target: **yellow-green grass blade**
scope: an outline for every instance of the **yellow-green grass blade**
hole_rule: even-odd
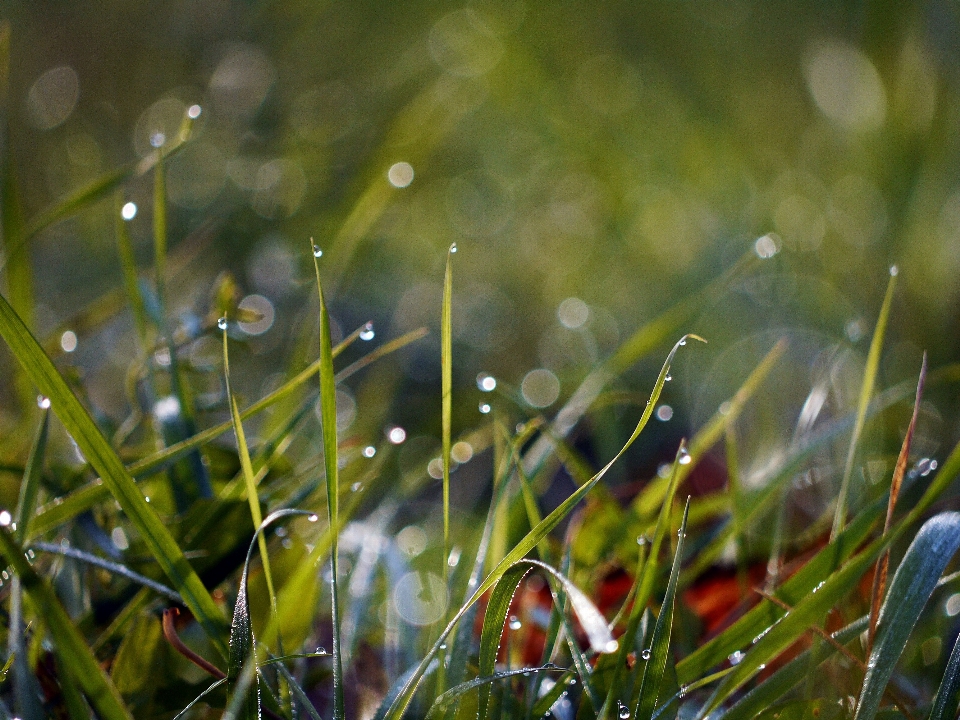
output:
[[[148,318],[138,283],[138,275],[131,237],[127,227],[127,221],[122,217],[121,209],[123,202],[123,194],[117,191],[114,212],[116,239],[124,286],[133,316],[134,323],[141,346],[141,350],[146,351],[148,347]]]
[[[230,378],[227,329],[225,323],[223,329],[223,360],[227,399],[230,406],[231,414],[246,491],[249,506],[254,528],[259,528],[263,521],[259,498],[257,485],[243,426],[233,393]],[[261,533],[258,538],[260,556],[273,612],[276,612],[276,595],[273,582],[265,536]]]
[[[163,523],[146,501],[131,476],[98,428],[88,412],[76,397],[6,299],[0,295],[0,333],[34,384],[45,397],[49,398],[53,410],[73,438],[80,450],[141,535],[147,547],[195,617],[204,628],[214,645],[226,656],[223,618],[208,592]]]
[[[110,491],[103,481],[98,479],[41,508],[32,526],[32,535],[36,536],[53,529],[109,497]],[[126,470],[136,478],[146,477],[189,452],[210,442],[234,427],[231,419],[198,433],[130,465]],[[317,360],[277,389],[252,404],[240,412],[241,419],[245,420],[272,406],[288,396],[318,373],[321,361]],[[339,372],[335,378],[340,382],[372,362],[425,336],[428,330],[421,328],[410,332],[383,345]],[[356,331],[332,350],[333,357],[339,355],[360,332]]]
[[[326,480],[328,517],[329,527],[333,529],[331,533],[331,576],[334,697],[333,720],[344,720],[344,705],[340,637],[338,537],[339,519],[338,441],[337,435],[336,383],[333,367],[333,359],[330,335],[330,322],[320,276],[317,251],[313,249],[313,254],[319,300],[320,326],[320,356],[319,373],[321,422]]]
[[[16,524],[15,537],[18,543],[22,544],[28,536],[29,527],[35,513],[37,503],[49,429],[49,408],[41,408],[41,419],[28,457],[22,482],[14,518]]]
[[[672,634],[674,605],[683,553],[683,549],[689,509],[688,497],[680,526],[677,545],[665,596],[655,626],[649,651],[644,651],[645,661],[637,702],[633,716],[637,720],[650,720],[654,713],[670,650],[670,639]]]
[[[867,662],[867,668],[853,720],[873,720],[877,713],[885,689],[918,619],[946,566],[960,547],[960,512],[944,512],[933,517],[923,525],[911,543],[892,580],[886,600],[881,609],[874,645]]]
[[[711,699],[703,706],[698,717],[704,718],[785,649],[810,627],[820,623],[828,610],[852,589],[866,570],[886,548],[912,525],[955,479],[960,470],[960,444],[957,445],[913,509],[893,527],[890,533],[876,539],[839,569],[824,579],[824,573],[819,574],[819,582],[800,598],[783,598],[789,603],[794,600],[793,610],[771,626],[760,628],[761,636],[720,684]],[[833,543],[826,549],[835,549]]]
[[[844,471],[838,496],[831,537],[835,537],[842,529],[846,523],[847,507],[854,462],[859,442],[874,389],[882,349],[898,273],[895,267],[890,271],[890,278],[869,349],[859,397],[856,418],[845,462]]]
[[[448,584],[449,566],[447,560],[450,550],[450,530],[449,526],[450,500],[451,435],[452,399],[452,341],[451,318],[452,290],[452,256],[458,250],[455,242],[448,250],[444,279],[441,318],[441,377],[442,417],[442,462],[443,506],[443,534],[442,577],[446,588]],[[439,671],[443,672],[443,662]]]
[[[33,605],[53,637],[59,658],[69,673],[80,685],[98,715],[105,720],[131,720],[132,716],[125,707],[122,698],[100,665],[74,623],[66,613],[52,589],[33,569],[27,560],[21,547],[7,528],[0,527],[0,550],[19,578],[23,590],[31,597]]]
[[[633,444],[651,417],[677,350],[691,338],[703,341],[698,336],[686,335],[674,345],[663,365],[647,405],[633,433],[618,453],[597,473],[588,482],[581,486],[534,528],[513,548],[505,556],[478,586],[472,596],[461,607],[442,632],[434,645],[421,662],[385,713],[383,720],[399,720],[407,709],[419,684],[431,663],[440,651],[440,647],[461,618],[486,591],[492,588],[507,570],[522,559],[568,515],[574,508]]]
[[[443,693],[435,699],[426,716],[426,720],[434,720],[442,716],[443,712],[447,710],[450,705],[472,690],[503,680],[530,676],[531,674],[547,672],[563,672],[563,669],[555,666],[542,666],[538,667],[526,667],[515,670],[498,672],[491,675],[481,677],[459,684]]]

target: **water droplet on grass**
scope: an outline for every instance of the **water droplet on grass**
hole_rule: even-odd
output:
[[[12,519],[12,514],[7,510],[2,510],[0,513],[0,526],[6,527],[11,525]]]
[[[487,414],[491,412],[491,405],[486,403],[480,403],[478,407],[480,413]]]
[[[680,465],[684,465],[691,464],[692,458],[689,453],[685,449],[681,451],[678,461]]]
[[[138,209],[136,204],[132,202],[127,202],[122,206],[121,211],[121,216],[124,220],[129,221],[133,219],[136,216]]]
[[[497,382],[493,376],[485,372],[481,372],[477,376],[476,382],[479,389],[484,392],[491,392],[496,388]]]
[[[396,426],[391,426],[387,432],[387,436],[390,443],[397,445],[403,443],[406,439],[406,432],[402,427]]]
[[[641,658],[644,660],[649,660],[651,657],[651,651],[649,648],[645,649],[641,652]]]
[[[371,458],[375,456],[376,452],[376,448],[373,446],[366,446],[362,452],[363,456],[367,458]]]
[[[217,325],[220,330],[227,330],[228,326],[228,322],[226,317],[222,317],[217,320]]]
[[[202,113],[202,107],[196,104],[188,107],[187,114],[188,118],[193,119],[197,119]]]
[[[622,702],[618,701],[618,717],[622,720],[626,720],[630,717],[631,713],[629,708],[625,705]]]
[[[359,338],[364,341],[369,341],[373,339],[375,335],[375,333],[372,322],[367,322],[359,334]]]
[[[515,616],[511,616],[509,620],[509,628],[512,630],[518,630],[522,627],[522,623],[520,619]]]
[[[318,245],[314,244],[312,249],[314,257],[318,258],[322,256],[323,255],[323,251],[322,250]]]
[[[450,253],[454,254],[458,251],[457,245],[456,243],[452,243],[449,249]]]
[[[319,518],[317,514],[312,514],[308,516],[307,520],[312,523],[313,523],[317,522]]]
[[[51,406],[51,402],[49,398],[42,395],[37,396],[37,404],[39,408],[44,409],[49,409]]]
[[[899,272],[899,269],[897,265],[892,265],[889,270],[890,275],[893,276],[897,276]]]

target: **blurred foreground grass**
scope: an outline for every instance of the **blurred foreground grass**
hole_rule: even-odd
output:
[[[568,694],[583,716],[650,713],[683,687],[688,714],[731,701],[749,682],[834,713],[859,692],[864,676],[853,660],[829,661],[829,686],[798,690],[771,672],[780,653],[824,621],[833,632],[870,610],[869,588],[847,595],[881,551],[880,540],[834,573],[879,522],[899,447],[910,426],[905,491],[913,515],[895,526],[897,563],[928,505],[944,510],[956,462],[943,464],[957,438],[957,276],[960,266],[956,64],[958,13],[948,2],[912,6],[721,3],[567,3],[546,7],[503,0],[461,6],[281,3],[111,3],[109,12],[54,1],[11,5],[6,30],[2,219],[6,349],[0,359],[0,525],[19,525],[3,553],[29,542],[39,572],[8,584],[11,672],[1,691],[23,718],[54,711],[87,717],[82,693],[106,717],[112,692],[137,716],[170,716],[188,704],[208,680],[163,639],[160,598],[180,597],[199,624],[181,615],[180,636],[209,659],[225,649],[227,618],[239,606],[241,564],[259,520],[284,507],[312,513],[268,528],[250,574],[250,612],[262,654],[332,648],[290,662],[290,677],[266,664],[260,684],[268,711],[284,715],[302,687],[324,711],[371,717],[390,687],[418,663],[434,696],[475,675],[549,661],[572,666],[580,684]],[[960,594],[930,587],[936,601],[913,634],[887,699],[905,712],[930,706],[956,635]],[[556,683],[520,677],[492,696],[494,713],[570,716]],[[436,638],[485,576],[492,591],[477,647],[466,630]],[[330,357],[323,400],[315,392],[324,347],[308,237],[329,308]],[[761,596],[794,582],[779,598],[799,612],[761,644],[778,611],[770,599],[738,626],[729,622]],[[238,655],[230,654],[227,687],[210,704],[250,712]],[[595,618],[612,619],[637,578],[614,633],[636,634],[610,663]],[[658,550],[691,493],[686,545],[644,558],[643,534]],[[571,604],[589,637],[543,605],[546,580]],[[533,551],[563,575],[525,580],[512,562]],[[642,412],[650,422],[580,505],[573,503],[630,436]],[[648,395],[670,345],[689,331],[709,340],[682,350]],[[786,580],[831,533],[838,556]],[[912,395],[925,350],[931,376],[911,426]],[[661,670],[622,670],[630,651],[655,653]],[[875,647],[879,666],[893,670],[892,636],[883,628]],[[933,542],[956,533],[949,513],[916,540]],[[718,667],[729,675],[713,697],[693,690]],[[444,306],[444,256],[454,240],[452,296]],[[833,509],[840,492],[854,519],[845,537]],[[485,694],[449,695],[469,715]],[[341,621],[330,626],[329,595],[339,585]],[[426,715],[434,698],[421,691],[408,711]],[[411,700],[403,693],[381,707],[392,718]],[[341,574],[322,564],[340,541]],[[56,593],[63,618],[39,610]],[[90,680],[98,661],[109,667],[109,680]],[[496,654],[504,624],[515,638]],[[913,568],[917,582],[944,569]],[[821,581],[830,592],[802,600]]]

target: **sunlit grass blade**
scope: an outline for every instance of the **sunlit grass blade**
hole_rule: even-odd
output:
[[[518,544],[514,546],[481,583],[477,587],[473,594],[454,616],[384,715],[386,720],[398,720],[405,712],[427,668],[440,650],[440,646],[470,607],[488,590],[493,587],[505,572],[528,553],[560,523],[633,444],[651,417],[677,351],[691,338],[703,341],[695,335],[686,335],[677,342],[668,355],[659,374],[647,405],[633,433],[618,453],[596,474],[567,498],[536,527],[531,530]]]
[[[89,462],[141,535],[147,547],[219,651],[225,656],[227,652],[222,615],[174,539],[140,492],[132,478],[87,411],[72,392],[5,298],[0,295],[0,333],[38,390],[50,400],[52,408]]]
[[[846,523],[847,507],[854,462],[879,368],[880,358],[898,273],[895,267],[891,269],[890,278],[869,349],[859,397],[856,417],[845,462],[844,471],[837,500],[831,537],[836,537]]]
[[[917,620],[947,564],[960,547],[960,513],[946,512],[933,517],[922,526],[909,547],[894,576],[886,601],[881,609],[874,646],[867,663],[867,671],[856,707],[855,720],[872,720],[876,716],[883,693]]]
[[[314,720],[322,720],[312,702],[298,682],[282,662],[276,664],[279,670],[296,699],[310,717]]]
[[[0,526],[0,550],[19,578],[23,589],[31,598],[33,606],[42,619],[55,642],[59,658],[73,678],[78,682],[99,716],[105,720],[131,720],[131,716],[116,689],[97,661],[85,640],[63,607],[50,586],[36,573],[27,560],[21,547],[6,528]]]
[[[460,684],[446,691],[435,699],[426,716],[426,720],[434,720],[442,716],[442,714],[449,706],[471,690],[512,678],[527,677],[534,673],[555,672],[563,672],[563,669],[553,666],[527,667],[514,670],[499,672],[491,675],[479,677]]]
[[[792,611],[777,622],[783,611],[778,612],[772,623],[759,629],[761,636],[720,684],[711,698],[703,707],[697,717],[704,718],[724,701],[810,627],[818,626],[828,610],[852,589],[862,575],[886,547],[907,530],[953,481],[960,472],[960,445],[957,445],[920,499],[907,515],[898,522],[888,535],[876,539],[837,571],[825,578],[826,572],[818,573],[819,582],[804,595],[796,600]],[[836,540],[827,550],[836,551]],[[678,666],[682,683],[683,679],[682,667]]]
[[[889,532],[894,512],[906,469],[919,411],[927,369],[926,353],[924,352],[917,388],[913,411],[894,470],[889,493],[889,498],[883,533]],[[870,618],[866,648],[867,656],[871,652],[875,636],[879,612],[885,589],[889,565],[889,551],[882,553],[875,571],[871,595]]]
[[[520,563],[508,569],[499,580],[489,598],[485,612],[480,640],[479,663],[479,677],[487,677],[493,675],[508,614],[513,597],[522,579],[532,568],[528,565]],[[478,711],[478,720],[486,720],[491,688],[485,683],[479,690]]]
[[[41,508],[33,524],[33,535],[38,535],[48,531],[90,509],[110,496],[110,490],[99,478]],[[146,477],[182,457],[189,452],[206,444],[233,428],[233,420],[228,420],[198,433],[130,465],[127,471],[136,478]],[[285,383],[281,387],[265,396],[240,412],[241,420],[246,420],[272,406],[290,394],[317,374],[321,362],[319,359]],[[337,373],[336,378],[338,383],[377,359],[395,351],[425,336],[428,330],[421,328],[410,332],[385,344]],[[359,333],[359,329],[333,349],[334,358],[340,354]]]
[[[326,477],[328,520],[331,530],[331,577],[334,696],[334,720],[344,720],[343,682],[340,643],[339,576],[338,544],[339,508],[338,451],[336,396],[336,381],[334,373],[329,321],[320,275],[317,251],[313,249],[313,256],[319,299],[320,327],[320,359],[319,372],[321,423]]]
[[[452,292],[452,257],[458,248],[455,243],[448,250],[445,273],[441,315],[441,344],[442,452],[443,514],[443,541],[442,570],[441,576],[444,580],[444,588],[448,586],[449,567],[447,561],[450,550],[450,491],[452,392],[452,341],[451,318]],[[444,666],[441,662],[441,673]]]
[[[777,670],[773,674],[743,696],[732,706],[719,716],[725,720],[749,720],[766,708],[771,706],[805,679],[811,670],[809,649],[805,651]],[[836,642],[844,645],[860,636],[868,626],[869,616],[864,616],[831,635]],[[832,656],[834,651],[830,646],[824,646],[816,657],[821,664]]]
[[[190,712],[195,705],[203,700],[208,695],[226,683],[226,679],[224,678],[215,681],[203,691],[174,717],[173,720],[180,720]]]
[[[263,521],[257,485],[244,430],[232,389],[230,377],[227,329],[225,325],[222,330],[223,340],[223,361],[227,400],[230,406],[231,413],[241,466],[242,473],[246,488],[246,493],[254,528],[259,528]],[[273,612],[276,613],[276,594],[274,586],[265,537],[261,533],[258,538],[260,556]]]
[[[940,684],[934,699],[928,720],[950,720],[956,716],[960,699],[960,641],[955,641]]]
[[[674,603],[682,558],[689,506],[688,498],[684,511],[679,530],[677,546],[665,596],[654,629],[650,649],[644,651],[644,669],[633,716],[637,720],[649,720],[653,715],[667,663],[673,624]]]

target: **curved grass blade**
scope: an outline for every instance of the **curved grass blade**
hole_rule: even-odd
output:
[[[282,662],[276,664],[288,686],[300,704],[306,711],[309,716],[314,720],[322,720],[312,702],[300,685]]]
[[[172,719],[175,720],[182,720],[192,708],[206,696],[218,688],[226,683],[226,678],[215,681],[203,691]]]
[[[35,572],[27,560],[22,549],[7,528],[0,526],[0,550],[19,578],[23,589],[31,598],[33,606],[54,639],[58,655],[66,670],[78,682],[99,716],[105,720],[133,720],[117,690],[100,665],[74,623],[69,617],[50,586]]]
[[[29,546],[34,550],[68,557],[105,570],[148,588],[159,595],[179,604],[184,604],[183,598],[178,593],[166,586],[130,569],[123,565],[75,548],[58,544],[35,542]]]
[[[532,567],[523,563],[518,563],[507,570],[498,581],[488,601],[486,609],[481,633],[479,659],[479,675],[484,678],[493,675],[503,633],[511,603],[519,584]],[[478,720],[485,720],[491,691],[489,684],[485,684],[480,688],[478,703]]]
[[[872,720],[876,716],[883,693],[916,622],[947,564],[960,547],[960,513],[946,512],[933,517],[922,526],[909,547],[892,581],[889,592],[880,613],[875,644],[867,663],[867,670],[856,709],[855,720]]]
[[[34,536],[53,529],[106,499],[110,496],[110,489],[99,479],[89,483],[66,496],[55,500],[40,509],[32,527]],[[231,419],[198,433],[130,465],[126,471],[138,479],[151,475],[190,452],[210,442],[234,427]],[[239,412],[241,419],[246,420],[280,401],[317,374],[321,361],[317,360],[280,387]],[[374,361],[407,345],[427,335],[428,331],[424,327],[410,332],[385,344],[338,372],[335,379],[340,382]],[[332,355],[336,358],[359,334],[359,329],[333,349]]]
[[[426,716],[426,720],[433,720],[441,716],[448,706],[471,690],[500,681],[520,676],[527,677],[534,673],[553,672],[564,672],[564,669],[556,666],[543,666],[539,667],[525,667],[517,670],[505,671],[477,678],[460,684],[446,691],[435,699]]]
[[[399,720],[405,712],[427,668],[440,650],[440,646],[462,617],[485,592],[495,585],[505,572],[528,553],[560,523],[632,445],[651,417],[677,351],[689,339],[704,340],[694,335],[686,335],[677,342],[669,353],[659,374],[646,407],[632,435],[611,461],[573,493],[532,530],[509,552],[477,587],[473,594],[450,621],[445,629],[384,714],[384,720]]]
[[[330,323],[321,283],[316,250],[313,254],[319,300],[320,326],[320,359],[319,372],[321,421],[326,477],[328,520],[331,531],[331,576],[334,697],[334,720],[344,720],[343,681],[340,642],[340,635],[338,534],[339,520],[338,516],[339,497],[336,389],[330,333]]]
[[[648,720],[652,718],[668,658],[673,621],[674,604],[681,563],[690,502],[688,498],[680,526],[677,547],[664,600],[655,625],[648,658],[644,670],[633,717],[637,720]]]
[[[960,642],[955,642],[940,685],[934,698],[931,711],[928,720],[950,720],[956,716],[960,699]]]
[[[29,527],[35,513],[40,487],[40,483],[46,448],[49,428],[49,408],[42,408],[41,413],[41,420],[34,438],[25,468],[14,518],[16,524],[15,537],[18,543],[22,544],[28,535]]]
[[[856,418],[844,467],[844,472],[838,497],[831,537],[836,537],[846,523],[847,503],[854,461],[859,441],[864,425],[879,368],[879,363],[897,276],[895,265],[891,270],[890,278],[869,349],[863,380],[859,397]]]
[[[215,647],[226,656],[223,618],[208,592],[163,523],[146,501],[130,475],[89,414],[73,393],[6,299],[0,294],[0,333],[34,384],[51,402],[53,409],[84,455],[141,535],[147,547],[211,639]]]

